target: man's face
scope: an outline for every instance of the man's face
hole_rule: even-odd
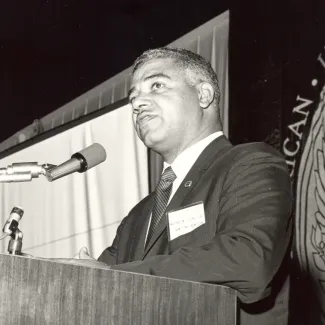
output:
[[[136,131],[140,139],[149,147],[163,155],[167,151],[181,151],[190,145],[200,124],[202,112],[199,104],[198,93],[195,86],[189,85],[186,79],[186,72],[179,70],[172,59],[153,59],[142,66],[134,73],[129,97],[133,110],[133,120]]]

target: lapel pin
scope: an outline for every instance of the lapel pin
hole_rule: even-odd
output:
[[[192,181],[187,181],[184,185],[184,187],[191,187],[192,183]]]

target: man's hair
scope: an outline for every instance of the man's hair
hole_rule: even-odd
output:
[[[211,66],[209,62],[199,55],[185,49],[179,48],[161,47],[163,48],[151,49],[146,51],[136,59],[133,65],[132,70],[132,75],[144,64],[149,61],[153,59],[173,59],[177,67],[182,70],[186,72],[188,82],[193,86],[199,82],[204,81],[210,83],[213,87],[215,94],[214,100],[216,104],[219,114],[219,108],[220,92],[218,83],[218,79],[217,75]]]

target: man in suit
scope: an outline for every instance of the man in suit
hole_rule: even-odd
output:
[[[241,303],[241,324],[286,324],[287,312],[287,262],[291,235],[291,212],[292,198],[290,180],[285,160],[276,150],[263,143],[255,143],[233,146],[222,133],[219,103],[219,90],[217,76],[208,62],[198,55],[183,49],[161,48],[144,52],[134,63],[129,99],[133,109],[133,119],[136,132],[145,145],[160,154],[164,160],[164,174],[168,174],[167,180],[169,192],[163,195],[163,205],[159,192],[164,185],[158,185],[157,189],[135,206],[119,226],[113,244],[102,252],[98,260],[107,264],[113,269],[225,285],[236,289]],[[157,221],[157,210],[161,211]],[[177,227],[177,221],[181,223],[182,227]]]

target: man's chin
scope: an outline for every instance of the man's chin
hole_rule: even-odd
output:
[[[151,148],[149,149],[154,149],[155,145],[156,142],[153,139],[145,137],[142,140],[142,141],[146,147]]]
[[[140,140],[141,139],[145,146],[155,151],[157,151],[157,149],[162,141],[158,136],[155,137],[154,135],[150,134],[146,134],[142,136],[141,136]]]

